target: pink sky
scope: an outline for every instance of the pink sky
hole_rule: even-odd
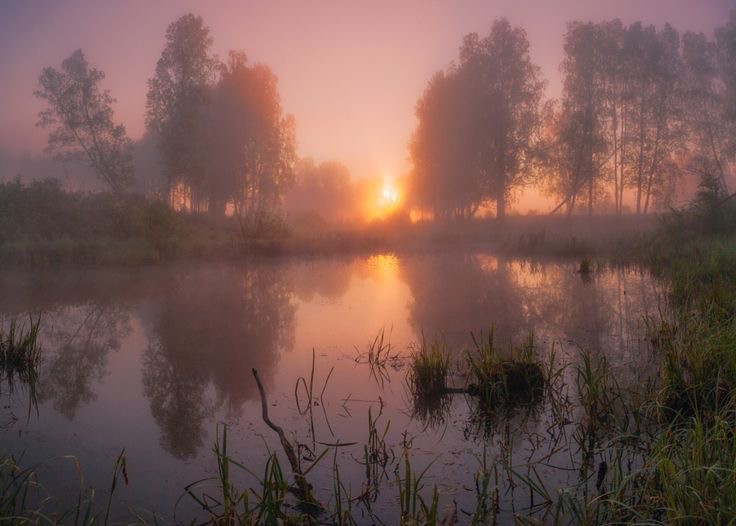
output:
[[[455,56],[463,35],[472,32],[487,33],[494,18],[505,16],[528,31],[532,57],[549,81],[548,96],[557,96],[560,86],[558,67],[562,57],[562,37],[567,21],[621,18],[625,24],[639,20],[660,25],[668,21],[678,29],[712,33],[713,28],[724,23],[734,2],[722,0],[625,0],[615,1],[569,0],[560,1],[502,0],[478,2],[462,1],[333,1],[270,1],[256,2],[136,1],[0,2],[0,69],[2,76],[0,103],[0,150],[37,153],[45,147],[46,133],[33,126],[40,104],[32,94],[42,67],[58,64],[76,48],[83,48],[89,61],[107,73],[105,85],[117,99],[116,118],[123,122],[134,139],[143,134],[146,87],[164,43],[166,25],[187,11],[202,15],[214,38],[213,52],[224,57],[229,49],[243,49],[252,61],[269,64],[279,78],[283,107],[297,119],[299,153],[319,160],[336,159],[346,163],[355,176],[398,175],[407,168],[407,143],[415,126],[414,107],[432,73],[447,66]]]

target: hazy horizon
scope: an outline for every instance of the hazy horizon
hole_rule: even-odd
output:
[[[528,32],[532,60],[541,67],[543,77],[548,81],[546,97],[558,96],[561,85],[558,68],[563,56],[562,41],[567,22],[575,20],[596,21],[619,18],[626,24],[638,21],[659,26],[668,22],[680,31],[702,31],[711,36],[715,26],[724,23],[734,3],[726,0],[694,1],[599,2],[567,1],[549,5],[537,1],[501,1],[492,2],[432,3],[407,2],[397,6],[389,2],[367,4],[276,2],[272,3],[226,2],[210,5],[192,1],[155,3],[131,2],[115,5],[86,2],[32,2],[0,5],[0,67],[6,72],[4,105],[0,106],[0,152],[38,154],[45,148],[47,132],[35,126],[36,114],[43,104],[33,96],[42,67],[56,66],[76,48],[82,48],[91,64],[106,72],[105,86],[117,100],[115,118],[123,123],[134,140],[143,136],[146,90],[163,47],[165,27],[187,11],[201,15],[212,31],[214,53],[224,58],[231,49],[246,51],[249,61],[268,64],[278,77],[284,110],[296,117],[299,156],[321,160],[336,159],[347,165],[354,178],[401,175],[408,167],[407,144],[416,125],[414,109],[432,74],[452,63],[465,33],[486,33],[494,19],[505,16]]]

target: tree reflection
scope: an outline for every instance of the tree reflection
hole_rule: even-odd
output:
[[[128,309],[117,306],[108,306],[90,303],[79,307],[65,307],[44,315],[42,322],[46,329],[44,344],[51,347],[44,369],[39,401],[52,400],[55,409],[69,419],[73,419],[81,405],[93,401],[96,397],[93,388],[95,382],[100,382],[107,372],[106,368],[109,352],[120,348],[121,342],[130,331]]]
[[[255,384],[251,380],[251,368],[257,368],[265,382],[269,381],[281,351],[293,348],[295,308],[287,281],[279,268],[260,266],[243,269],[229,267],[209,268],[180,273],[166,285],[163,297],[150,314],[150,341],[145,353],[143,368],[144,393],[150,400],[152,414],[160,427],[162,447],[178,458],[190,458],[202,444],[205,421],[215,408],[224,406],[229,412],[238,412],[244,402],[258,396]]]
[[[290,269],[294,290],[299,299],[306,302],[312,301],[316,294],[327,300],[336,300],[343,296],[349,287],[354,270],[354,263],[349,260],[336,259],[334,260],[320,260],[316,262],[311,261],[299,262],[293,265]]]
[[[443,338],[451,350],[470,344],[470,335],[493,327],[495,336],[501,348],[508,347],[527,333],[530,327],[522,305],[520,291],[514,284],[507,259],[478,254],[449,254],[443,257],[409,258],[401,263],[401,276],[410,287],[413,298],[409,303],[410,322],[419,339],[422,333],[428,338]]]

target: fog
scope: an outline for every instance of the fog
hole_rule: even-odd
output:
[[[506,524],[736,523],[736,412],[736,4],[720,0],[416,2],[75,2],[0,3],[0,343],[0,520],[59,523],[86,515],[85,523],[409,525]]]
[[[105,87],[111,89],[116,100],[115,113],[135,141],[142,137],[145,130],[146,81],[150,78],[163,45],[164,28],[174,19],[189,11],[203,16],[214,38],[212,51],[224,59],[230,49],[245,50],[252,61],[268,64],[278,77],[285,110],[296,117],[299,155],[321,162],[334,159],[344,163],[355,177],[399,176],[409,168],[407,146],[415,125],[414,106],[431,75],[454,60],[463,36],[470,32],[487,33],[493,19],[505,16],[528,32],[533,61],[541,67],[549,98],[559,96],[563,82],[558,68],[564,56],[563,37],[568,21],[599,21],[620,18],[626,25],[638,20],[661,27],[667,21],[680,31],[701,31],[709,35],[727,19],[730,2],[717,0],[694,3],[688,0],[608,3],[581,1],[547,3],[530,1],[464,2],[458,6],[439,2],[403,3],[401,7],[389,2],[355,5],[229,2],[207,7],[197,2],[127,3],[123,5],[99,5],[88,2],[68,2],[62,7],[53,2],[5,3],[0,7],[0,66],[5,73],[3,90],[6,103],[0,105],[0,152],[39,154],[46,145],[46,132],[34,126],[41,104],[32,95],[41,68],[58,63],[78,47],[84,49],[90,61],[106,73]],[[519,207],[542,209],[538,192],[532,192]]]

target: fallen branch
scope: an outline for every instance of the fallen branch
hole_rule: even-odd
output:
[[[312,494],[312,487],[306,479],[302,470],[297,456],[292,445],[291,445],[282,428],[274,423],[270,418],[268,414],[268,405],[265,390],[259,378],[257,370],[253,367],[252,372],[254,377],[260,394],[262,409],[262,419],[268,426],[278,434],[283,449],[291,466],[292,471],[294,475],[300,500],[312,511],[317,511],[322,509],[322,507]]]

